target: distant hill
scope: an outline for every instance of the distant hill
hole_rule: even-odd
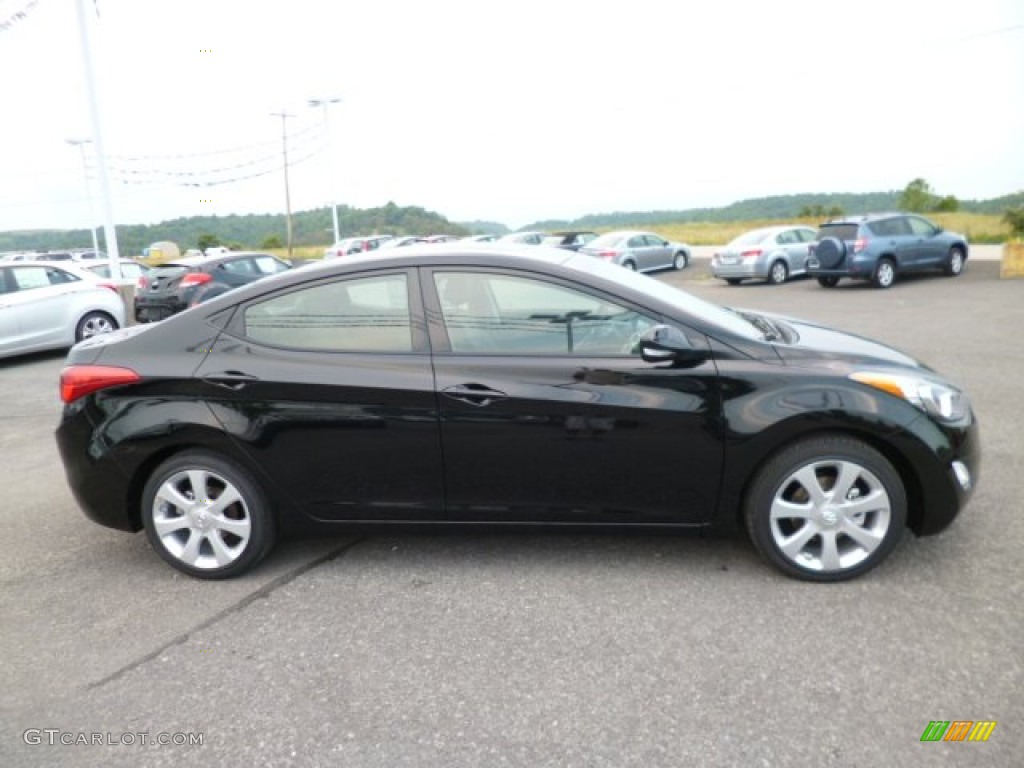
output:
[[[837,208],[848,215],[897,209],[901,191],[869,193],[796,194],[747,199],[720,208],[697,208],[691,209],[591,214],[572,220],[543,220],[524,226],[523,230],[585,229],[643,227],[672,223],[713,222],[796,218],[805,207],[820,206],[826,210]],[[970,200],[960,201],[960,209],[966,212],[1000,214],[1009,208],[1024,206],[1024,191],[1018,193],[981,201]]]
[[[257,214],[249,215],[209,216],[179,218],[151,225],[117,225],[118,248],[124,255],[138,255],[154,241],[171,240],[184,249],[197,247],[200,237],[214,237],[221,244],[246,248],[260,248],[265,240],[273,236],[284,244],[286,236],[286,218],[284,214]],[[382,207],[363,209],[338,206],[339,228],[342,237],[365,234],[382,233],[401,235],[451,234],[469,235],[468,229],[452,222],[440,214],[415,206],[402,207],[390,202]],[[17,231],[0,233],[0,252],[22,250],[55,250],[86,246],[91,238],[86,230],[46,230],[42,231]],[[328,245],[334,236],[330,209],[324,208],[293,213],[293,241],[296,246]],[[101,248],[104,233],[100,229]]]

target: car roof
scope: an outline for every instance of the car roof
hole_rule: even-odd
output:
[[[9,261],[0,263],[0,267],[41,267],[62,269],[77,276],[92,279],[96,279],[95,275],[84,268],[80,262],[68,261],[26,260],[24,261]]]
[[[823,225],[833,224],[856,223],[861,223],[902,216],[917,215],[908,212],[893,211],[889,212],[879,212],[848,216],[838,217],[827,221]]]

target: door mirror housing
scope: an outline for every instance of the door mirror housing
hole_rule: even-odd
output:
[[[652,327],[641,336],[640,343],[641,358],[646,362],[653,363],[696,364],[706,359],[709,353],[706,349],[695,347],[686,334],[677,328],[668,325],[660,324]]]

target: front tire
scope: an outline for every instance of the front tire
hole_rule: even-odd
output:
[[[118,329],[118,325],[114,318],[104,312],[95,311],[90,312],[83,316],[76,326],[75,337],[76,343],[88,338],[105,333],[108,333]]]
[[[744,511],[746,526],[757,551],[784,574],[800,579],[819,582],[837,582],[860,576],[875,567],[896,547],[906,527],[906,495],[901,478],[886,458],[862,441],[842,436],[825,436],[805,439],[778,453],[758,471],[746,497]]]
[[[736,286],[742,283],[742,278],[726,278],[726,282],[731,286]]]
[[[201,451],[189,451],[173,457],[159,466],[146,482],[142,498],[142,519],[148,540],[157,553],[174,568],[193,577],[205,579],[222,579],[236,576],[251,568],[269,552],[275,540],[275,526],[266,497],[259,484],[237,465],[217,455]]]
[[[687,268],[689,260],[687,254],[681,251],[674,255],[673,268],[678,271]]]
[[[953,246],[950,250],[944,270],[944,272],[947,276],[954,277],[961,275],[964,269],[966,258],[963,250],[960,246]]]

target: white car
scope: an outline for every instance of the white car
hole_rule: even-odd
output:
[[[125,308],[116,286],[109,281],[103,281],[71,263],[33,262],[0,262],[0,358],[44,350],[67,348],[84,339],[122,327],[125,323]]]
[[[152,268],[131,259],[119,259],[119,266],[121,273],[121,277],[117,282],[122,285],[137,285],[140,278],[147,276]],[[91,263],[85,263],[77,265],[103,280],[110,281],[110,268],[109,261],[104,260]]]

